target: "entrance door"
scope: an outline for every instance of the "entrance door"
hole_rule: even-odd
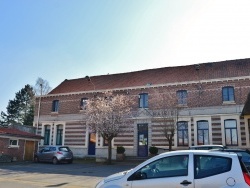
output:
[[[147,157],[148,155],[148,124],[138,124],[138,156],[141,157]]]
[[[34,150],[34,143],[35,145],[34,141],[26,141],[25,144],[25,151],[24,160],[27,161],[32,161],[33,160]]]
[[[88,155],[95,155],[96,143],[96,134],[94,133],[90,133],[89,136],[88,151]]]

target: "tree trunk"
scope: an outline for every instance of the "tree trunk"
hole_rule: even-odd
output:
[[[108,159],[107,163],[110,164],[112,163],[112,139],[110,140],[109,138],[108,143]]]
[[[169,141],[168,139],[169,143],[168,142],[169,145],[169,151],[172,151],[172,140],[173,136],[171,136],[173,135],[169,136]]]

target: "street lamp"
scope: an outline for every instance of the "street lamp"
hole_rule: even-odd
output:
[[[38,133],[39,122],[40,112],[41,101],[42,91],[42,82],[40,85],[40,94],[38,106],[38,110],[37,121],[36,134]]]

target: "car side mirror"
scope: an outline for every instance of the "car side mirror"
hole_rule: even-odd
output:
[[[135,179],[138,180],[147,179],[147,177],[146,173],[139,171],[135,173]]]

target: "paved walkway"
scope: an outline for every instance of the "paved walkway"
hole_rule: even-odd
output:
[[[78,188],[82,187],[87,188],[93,188],[103,178],[115,173],[133,168],[137,165],[137,162],[134,163],[130,161],[128,162],[114,162],[110,165],[105,164],[101,163],[96,163],[93,161],[84,161],[80,160],[78,161],[74,161],[73,164],[61,164],[55,165],[48,163],[19,162],[5,163],[0,163],[0,187],[9,188],[28,188],[51,187],[74,188]]]

